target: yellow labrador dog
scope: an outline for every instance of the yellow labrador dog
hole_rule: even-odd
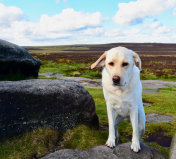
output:
[[[109,50],[104,53],[96,62],[91,65],[91,69],[98,67],[104,67],[102,74],[102,79],[103,91],[107,106],[108,119],[109,125],[109,136],[106,145],[111,148],[115,146],[115,138],[118,142],[118,126],[121,121],[128,116],[130,116],[130,118],[133,130],[131,149],[135,152],[137,152],[141,149],[140,146],[140,140],[142,137],[145,130],[145,115],[142,100],[142,87],[140,79],[141,61],[137,53],[124,47],[117,47]]]

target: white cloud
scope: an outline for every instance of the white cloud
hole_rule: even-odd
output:
[[[113,29],[106,31],[104,35],[101,39],[103,41],[104,39],[104,43],[124,42],[153,42],[172,43],[176,43],[176,31],[175,27],[169,27],[162,24],[158,21],[155,21],[147,24],[143,24],[140,28],[131,27],[127,27],[123,28]]]
[[[144,24],[144,27],[149,27],[151,29],[157,29],[157,28],[162,26],[162,25],[159,21],[155,21],[149,24]]]
[[[56,4],[58,4],[62,1],[61,0],[56,0]],[[67,1],[68,0],[66,0],[62,0],[65,4]]]
[[[112,29],[105,32],[104,35],[108,37],[115,37],[124,36],[124,34],[122,30],[120,29],[115,28],[117,29]]]
[[[22,46],[27,45],[50,45],[73,44],[87,44],[104,43],[127,42],[176,42],[176,29],[171,27],[166,26],[162,24],[157,20],[150,23],[145,24],[135,27],[122,27],[110,29],[102,26],[104,20],[105,20],[99,12],[90,13],[82,12],[75,11],[74,9],[65,9],[61,12],[52,16],[42,14],[38,22],[33,22],[25,20],[23,17],[25,17],[23,12],[19,8],[13,7],[7,7],[1,4],[0,5],[0,23],[0,38],[10,41]],[[175,2],[175,0],[171,0],[171,2]],[[149,10],[147,6],[146,5],[146,9]],[[145,1],[141,0],[139,1]]]
[[[40,30],[51,32],[66,31],[79,29],[90,26],[97,26],[101,24],[102,20],[101,15],[99,12],[91,13],[78,12],[73,10],[74,9],[64,9],[62,12],[62,13],[49,17],[48,15],[42,15],[40,21]]]
[[[119,7],[119,9],[116,14],[114,18],[113,18],[115,22],[120,24],[122,25],[126,25],[142,23],[144,18],[149,17],[150,17],[161,14],[163,12],[176,6],[176,0],[139,0],[135,1],[127,3],[120,3],[118,7]]]
[[[162,26],[160,22],[158,21],[156,21],[152,23],[151,22],[150,27],[153,29],[155,29],[161,26]]]
[[[59,4],[60,2],[60,0],[56,0],[56,4]]]
[[[91,36],[99,35],[103,33],[104,31],[105,30],[101,27],[98,27],[94,28],[89,28],[80,32],[80,34]]]
[[[159,34],[161,37],[161,34],[166,35],[167,33],[171,33],[174,32],[174,29],[171,28],[167,26],[165,26],[158,21],[155,21],[149,24],[144,24],[143,27],[144,25],[144,29],[149,30],[151,30],[148,32],[150,32],[153,33],[151,32]]]
[[[155,32],[157,33],[164,34],[164,35],[168,33],[171,33],[172,29],[171,31],[171,28],[165,26],[162,26],[158,27],[158,28]]]
[[[59,39],[69,38],[73,36],[79,35],[83,35],[87,36],[100,34],[102,32],[102,28],[100,26],[102,22],[103,21],[100,13],[99,12],[91,13],[80,12],[76,11],[73,9],[64,9],[61,13],[51,16],[46,15],[41,15],[40,21],[38,22],[33,22],[27,21],[21,18],[22,16],[23,18],[23,12],[18,8],[12,7],[8,7],[8,8],[3,5],[0,4],[0,11],[2,8],[4,9],[3,15],[1,11],[0,14],[0,38],[8,40],[15,41],[21,45],[28,45],[36,43],[37,45],[39,42],[48,41],[53,41]],[[29,44],[25,44],[25,42],[29,42]],[[14,13],[13,16],[9,14]],[[8,9],[8,11],[4,11],[7,9]],[[23,42],[23,44],[20,43]]]
[[[7,7],[0,3],[0,26],[2,27],[6,27],[10,26],[13,22],[21,20],[23,17],[23,11],[22,13],[21,9],[11,6],[12,7]]]
[[[173,15],[174,16],[176,16],[176,8],[174,8]]]

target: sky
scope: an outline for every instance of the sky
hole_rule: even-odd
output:
[[[0,0],[0,39],[6,40],[22,46],[31,46],[60,45],[83,44],[100,44],[109,43],[128,42],[171,43],[176,43],[176,0]]]

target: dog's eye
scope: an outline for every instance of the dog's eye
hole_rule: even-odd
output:
[[[110,62],[109,65],[114,66],[114,62]]]
[[[122,67],[128,66],[128,63],[124,62],[123,64],[122,62]]]

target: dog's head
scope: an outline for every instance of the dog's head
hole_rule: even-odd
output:
[[[112,79],[113,85],[118,86],[123,86],[128,85],[133,73],[133,67],[135,67],[135,64],[141,71],[141,60],[137,53],[136,53],[133,51],[124,47],[115,47],[117,48],[113,48],[105,52],[96,62],[91,65],[91,69],[95,68],[96,67],[104,67],[104,66],[110,77]]]

